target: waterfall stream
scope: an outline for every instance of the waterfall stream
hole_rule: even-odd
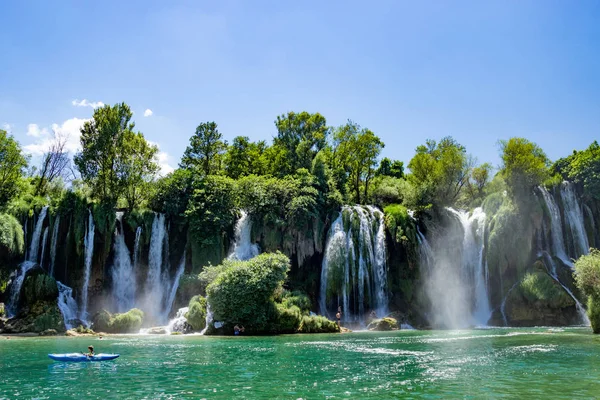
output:
[[[116,217],[117,223],[115,229],[114,252],[114,258],[112,270],[112,276],[113,288],[112,292],[116,307],[117,312],[125,312],[133,308],[135,302],[136,286],[135,272],[133,268],[129,251],[126,245],[122,220],[123,216],[123,212],[117,212]]]
[[[166,327],[166,333],[169,334],[176,332],[184,333],[187,322],[185,315],[189,310],[189,307],[183,307],[178,310],[176,314],[175,318],[169,321],[168,325]]]
[[[248,260],[258,255],[260,252],[259,246],[256,244],[251,242],[251,216],[241,209],[241,215],[235,226],[235,238],[228,257],[230,259],[235,259],[243,261]]]
[[[573,185],[569,182],[563,182],[561,185],[560,193],[563,204],[565,220],[569,230],[574,246],[573,258],[577,258],[581,256],[589,253],[589,244],[584,222],[583,213],[582,208],[577,198]]]
[[[165,305],[165,309],[163,313],[163,320],[168,320],[168,317],[171,312],[179,284],[180,279],[184,272],[185,268],[186,256],[185,250],[182,258],[171,284],[171,288]]]
[[[60,223],[60,216],[58,213],[55,218],[51,239],[50,258],[50,275],[54,277],[54,273],[56,256],[56,248],[58,240],[58,234]]]
[[[31,261],[37,264],[39,253],[39,246],[42,234],[42,230],[44,221],[45,221],[48,209],[48,205],[42,208],[42,209],[38,217],[32,237],[31,244],[29,248],[27,261]]]
[[[72,289],[58,281],[57,280],[58,292],[59,290],[58,301],[58,306],[60,310],[63,317],[64,322],[66,329],[71,329],[74,327],[73,324],[78,318],[78,309],[77,304],[75,300],[72,295]]]
[[[379,316],[387,315],[388,300],[387,269],[387,256],[385,240],[385,230],[383,213],[373,207],[350,206],[343,206],[342,211],[332,224],[327,238],[321,273],[321,280],[319,304],[321,313],[327,315],[342,306],[342,319],[346,322],[364,322],[367,311],[373,311]]]
[[[553,254],[561,260],[565,264],[571,267],[574,265],[567,255],[565,248],[560,211],[552,195],[543,187],[538,187],[543,197],[550,216],[550,228],[552,247]]]
[[[40,262],[39,264],[41,268],[44,268],[44,263],[46,248],[46,246],[48,238],[48,231],[49,227],[46,227],[42,236],[43,237],[42,242],[42,249],[40,257]]]
[[[85,259],[83,281],[81,293],[81,310],[80,319],[83,321],[88,321],[87,309],[89,285],[93,256],[94,244],[95,228],[93,216],[91,210],[88,210],[88,220],[86,228],[86,233],[84,239]]]
[[[30,261],[26,261],[21,263],[17,274],[13,279],[11,286],[11,290],[9,300],[6,307],[7,311],[7,315],[13,318],[18,310],[18,305],[20,296],[21,288],[24,282],[25,277],[28,271],[37,265],[35,262]]]
[[[140,247],[140,240],[142,231],[142,227],[140,225],[136,230],[134,248],[134,256],[133,267],[136,271],[138,267],[138,266]]]
[[[168,258],[167,226],[164,214],[157,214],[153,220],[148,259],[148,273],[146,281],[145,290],[144,310],[148,313],[150,317],[160,323],[164,317],[164,306],[166,299],[166,293],[168,289],[168,266],[162,266]]]

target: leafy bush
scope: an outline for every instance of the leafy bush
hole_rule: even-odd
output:
[[[386,227],[388,230],[392,238],[398,243],[403,243],[407,242],[416,243],[416,230],[414,222],[410,217],[407,209],[402,205],[394,204],[392,205],[388,205],[384,210]]]
[[[575,277],[576,285],[588,299],[588,316],[591,322],[594,333],[600,333],[600,250],[595,249],[591,249],[590,254],[581,256],[575,263],[575,268],[576,272]]]
[[[199,295],[192,297],[189,303],[189,311],[185,315],[186,320],[195,331],[200,331],[204,329],[206,325],[207,303],[205,298]]]
[[[557,283],[545,272],[536,272],[532,273],[527,273],[522,280],[519,287],[521,293],[529,303],[537,303],[545,307],[556,308],[561,308],[575,305],[572,299],[564,290],[561,286]]]
[[[276,291],[280,290],[288,272],[290,262],[286,256],[278,252],[273,254],[262,254],[250,260],[231,262],[227,266],[207,288],[208,300],[216,321],[223,321],[227,324],[241,324],[245,326],[247,331],[256,333],[265,332],[272,317],[272,311],[275,307],[273,299]]]
[[[24,234],[22,226],[16,218],[7,214],[0,214],[0,249],[2,253],[7,254],[12,258],[22,255],[24,248]]]
[[[590,296],[588,297],[587,310],[587,314],[590,320],[593,331],[596,335],[600,333],[600,301],[598,298]]]
[[[375,331],[385,331],[398,330],[399,326],[397,320],[389,317],[385,317],[385,318],[373,320],[368,326],[367,329]]]
[[[101,311],[96,314],[93,319],[93,329],[98,332],[117,333],[138,333],[143,323],[144,315],[143,311],[136,308],[134,308],[124,313],[111,315],[108,311],[104,310]]]
[[[298,329],[302,320],[302,313],[300,309],[296,306],[292,306],[288,308],[285,304],[276,304],[277,316],[276,321],[272,324],[271,329],[272,333],[295,333]]]
[[[300,291],[296,291],[290,292],[288,291],[284,291],[282,301],[283,307],[289,308],[295,306],[304,314],[308,314],[311,308],[312,303],[309,297],[304,293]]]
[[[321,316],[304,316],[297,332],[304,333],[332,333],[339,332],[340,330],[336,322],[329,320],[325,317]]]

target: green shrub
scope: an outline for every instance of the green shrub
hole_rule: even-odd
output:
[[[260,333],[266,331],[270,320],[273,316],[274,303],[273,299],[276,291],[280,290],[288,272],[290,262],[286,256],[279,252],[272,254],[265,253],[247,261],[228,262],[227,266],[207,288],[208,299],[215,321],[222,321],[230,325],[243,324],[248,332]]]
[[[109,332],[110,330],[111,315],[107,310],[102,310],[95,314],[92,320],[92,325],[94,330],[98,332]]]
[[[599,299],[594,297],[590,296],[587,303],[588,307],[587,312],[593,331],[596,335],[600,333],[600,303]]]
[[[557,282],[552,279],[546,272],[535,272],[533,273],[527,273],[522,280],[519,286],[520,291],[524,298],[530,303],[537,303],[545,307],[556,308],[562,308],[575,305],[572,299]]]
[[[144,314],[141,310],[134,308],[125,313],[111,315],[108,311],[104,310],[97,313],[93,318],[93,329],[98,332],[117,333],[138,333],[143,323]]]
[[[189,311],[184,315],[189,325],[196,331],[200,331],[204,329],[206,325],[207,303],[205,298],[199,295],[192,297],[189,303]]]
[[[336,322],[329,320],[325,317],[321,316],[304,316],[297,332],[304,333],[330,333],[339,332],[340,330]]]
[[[290,291],[284,291],[282,301],[283,307],[289,308],[295,306],[304,314],[308,314],[311,308],[312,304],[310,299],[304,292],[298,291],[288,292]]]
[[[0,252],[7,254],[12,258],[22,255],[24,250],[24,234],[22,226],[16,218],[8,214],[0,214]]]
[[[581,256],[575,263],[575,268],[576,272],[575,277],[576,285],[588,299],[588,306],[587,313],[591,323],[594,333],[600,333],[600,250],[595,249],[591,249],[590,254]]]
[[[300,326],[302,319],[302,313],[300,309],[296,306],[287,307],[283,304],[276,304],[277,314],[276,322],[273,323],[271,329],[273,333],[296,333]]]
[[[368,326],[367,329],[375,331],[386,331],[397,330],[399,329],[399,325],[396,319],[388,317],[373,320]]]

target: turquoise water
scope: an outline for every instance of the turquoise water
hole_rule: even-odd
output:
[[[138,399],[175,398],[260,398],[303,399],[326,398],[336,399],[379,398],[545,398],[600,398],[600,337],[592,335],[589,329],[538,329],[498,329],[463,331],[405,331],[389,333],[358,333],[331,335],[295,335],[272,337],[132,336],[115,336],[101,340],[94,338],[0,338],[0,398],[41,399],[91,398],[107,399],[116,398]],[[92,343],[98,352],[120,353],[121,357],[115,361],[96,363],[53,363],[46,354],[83,351]]]

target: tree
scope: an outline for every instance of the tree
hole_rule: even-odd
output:
[[[485,195],[485,189],[490,180],[493,167],[490,163],[485,163],[481,165],[473,168],[470,175],[467,187],[469,197],[473,200],[476,199],[482,199]]]
[[[156,161],[156,156],[158,152],[158,146],[149,144],[140,132],[136,133],[130,132],[127,139],[124,143],[123,154],[119,167],[118,175],[122,186],[122,192],[130,212],[140,204],[143,198],[148,196],[148,185],[155,177],[159,170],[159,166]]]
[[[50,145],[48,151],[44,154],[40,168],[35,191],[36,195],[45,195],[49,185],[53,183],[56,179],[65,178],[70,171],[71,161],[68,153],[65,148],[67,140],[67,137],[55,132],[55,139]]]
[[[548,169],[549,162],[544,152],[538,145],[523,138],[514,137],[506,141],[500,141],[502,153],[502,167],[500,171],[506,182],[510,193],[515,197],[520,197],[527,196],[535,186],[539,185],[549,176]]]
[[[263,175],[266,171],[266,166],[265,153],[267,146],[265,141],[251,142],[247,136],[239,136],[234,138],[233,142],[228,148],[224,158],[224,166],[225,172],[230,178],[237,179],[242,176],[253,175]]]
[[[300,113],[291,112],[277,117],[275,123],[278,132],[274,140],[273,147],[280,147],[283,151],[285,156],[277,158],[280,162],[285,160],[286,162],[278,164],[278,175],[283,176],[294,173],[297,169],[302,168],[310,169],[314,158],[319,151],[325,147],[329,130],[326,124],[326,119],[319,113],[311,114],[305,111]]]
[[[584,190],[584,194],[589,197],[600,200],[600,146],[596,140],[586,150],[580,151],[574,151],[572,155],[561,159],[556,162],[552,169],[561,174],[563,179],[570,179],[576,183],[581,184]]]
[[[379,167],[376,172],[376,176],[387,176],[397,178],[404,178],[404,166],[402,161],[395,160],[393,161],[386,157],[381,160]]]
[[[4,207],[12,199],[18,194],[19,188],[19,183],[23,177],[24,171],[27,166],[27,158],[23,155],[20,147],[13,137],[8,135],[6,131],[0,129],[0,208]]]
[[[94,196],[104,202],[116,204],[123,186],[118,174],[123,168],[121,164],[126,158],[126,153],[130,147],[127,142],[133,138],[133,129],[135,125],[131,120],[132,113],[128,105],[124,103],[120,103],[113,106],[107,105],[94,111],[92,120],[85,123],[81,130],[81,139],[82,151],[74,156],[74,161],[85,183],[91,186]]]
[[[578,287],[581,291],[588,299],[588,309],[587,311],[594,333],[600,333],[600,251],[595,249],[591,249],[590,254],[581,256],[575,263],[575,280]]]
[[[336,129],[334,133],[334,139],[333,162],[334,168],[343,168],[347,174],[348,184],[352,193],[354,193],[354,201],[360,204],[363,201],[367,201],[367,196],[370,182],[374,175],[377,162],[377,158],[384,146],[383,142],[369,129],[362,128],[357,124],[349,120],[348,123]],[[361,187],[364,191],[361,197]]]
[[[197,169],[205,176],[217,174],[221,168],[221,157],[227,148],[227,144],[222,139],[222,134],[218,131],[216,122],[207,122],[199,124],[194,134],[190,139],[190,144],[185,151],[181,163],[181,167],[189,169]]]
[[[472,160],[466,153],[466,149],[451,137],[445,137],[438,143],[433,140],[427,140],[425,144],[417,147],[416,154],[411,160],[408,166],[411,172],[408,178],[420,194],[422,205],[433,204],[444,206],[454,203],[459,197],[470,176]]]

